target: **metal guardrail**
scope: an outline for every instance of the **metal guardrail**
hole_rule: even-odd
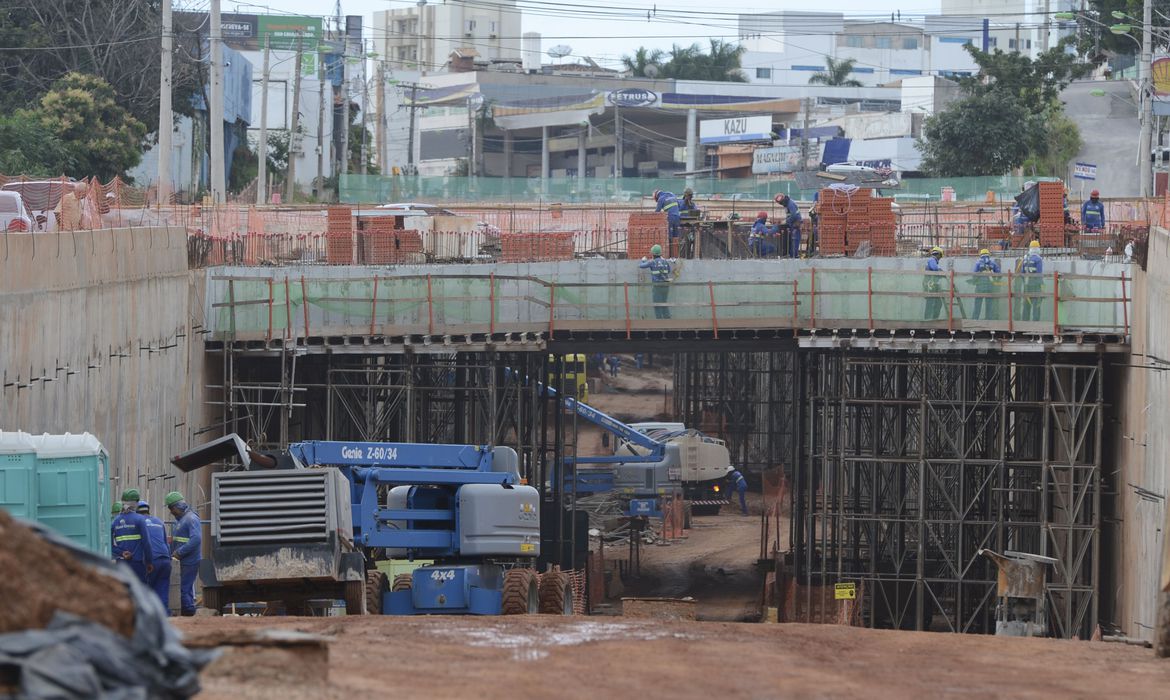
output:
[[[806,268],[783,279],[756,281],[690,281],[659,285],[647,283],[556,283],[530,276],[480,275],[434,275],[335,277],[232,275],[211,277],[208,326],[214,340],[302,341],[329,336],[422,336],[603,331],[628,337],[647,331],[702,331],[718,338],[721,332],[740,330],[791,330],[795,333],[817,329],[920,330],[964,332],[1003,332],[1058,336],[1076,333],[1128,336],[1132,282],[1124,272],[1116,277],[1055,273],[1032,275],[1007,272],[1001,274],[935,273],[867,269],[833,270]]]

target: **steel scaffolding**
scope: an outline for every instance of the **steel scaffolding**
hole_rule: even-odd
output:
[[[794,477],[792,545],[794,571],[801,581],[819,583],[862,581],[864,618],[868,626],[979,632],[994,630],[995,566],[977,554],[981,548],[1037,553],[1058,559],[1046,586],[1051,633],[1063,637],[1088,637],[1096,621],[1102,409],[1102,357],[1081,363],[1049,352],[1038,358],[946,353],[885,355],[818,352],[805,354],[807,388],[801,430],[804,458]]]

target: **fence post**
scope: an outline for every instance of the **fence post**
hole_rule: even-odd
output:
[[[1123,320],[1124,324],[1123,328],[1125,337],[1129,335],[1128,318],[1128,303],[1125,271],[1122,269],[1121,276],[1121,297],[1123,308]]]
[[[372,298],[371,305],[370,336],[374,334],[376,319],[376,306],[378,295],[379,275],[376,275],[374,279]]]
[[[550,281],[549,285],[550,287],[549,316],[549,338],[550,341],[555,328],[555,282]]]
[[[493,271],[490,275],[489,308],[490,317],[489,322],[489,339],[494,333],[494,325],[496,312],[495,303],[496,291],[495,278],[495,274]]]
[[[811,276],[810,295],[810,328],[815,329],[816,323],[816,268],[811,266],[810,271]]]
[[[428,318],[428,335],[434,336],[433,302],[432,289],[432,277],[429,273],[427,276],[427,296]]]
[[[309,309],[306,280],[303,274],[300,279],[302,295],[302,303],[304,315],[304,328],[306,340],[310,336],[309,315]]]
[[[713,282],[708,281],[708,285],[712,318],[712,322],[714,338],[718,340],[718,329],[717,314],[713,288]]]
[[[230,327],[231,337],[234,342],[236,335],[236,311],[235,306],[234,279],[228,279],[228,288],[230,315]]]
[[[273,320],[274,292],[272,277],[267,280],[269,294],[268,305],[268,327],[266,341],[272,340]]]
[[[284,282],[286,302],[286,320],[285,339],[292,339],[291,304],[291,299],[289,283],[289,277],[286,275]]]
[[[798,280],[794,279],[792,283],[792,322],[793,338],[797,337],[798,333],[798,326],[799,322],[798,315],[799,302],[798,289]]]
[[[873,307],[872,266],[868,266],[867,269],[867,285],[868,291],[867,295],[868,299],[868,313],[869,327],[871,334],[874,329]]]
[[[1060,335],[1059,315],[1059,305],[1060,301],[1059,288],[1059,273],[1054,270],[1053,275],[1054,288],[1053,293],[1054,302],[1053,307],[1053,333],[1054,337]]]
[[[1008,297],[1008,318],[1009,332],[1014,332],[1014,309],[1013,290],[1012,271],[1009,269],[1007,273]]]

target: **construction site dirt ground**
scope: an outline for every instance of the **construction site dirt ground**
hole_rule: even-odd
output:
[[[551,694],[564,698],[775,697],[928,698],[943,697],[1165,697],[1170,683],[1170,664],[1145,649],[1109,643],[875,630],[822,625],[652,621],[578,617],[522,616],[515,617],[189,618],[174,622],[192,640],[269,627],[321,635],[328,643],[328,661],[307,664],[280,653],[244,648],[231,649],[202,672],[203,699],[276,698],[430,697],[523,698]]]

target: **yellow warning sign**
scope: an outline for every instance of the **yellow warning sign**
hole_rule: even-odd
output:
[[[856,583],[838,583],[834,585],[835,600],[852,600],[856,599]]]
[[[523,543],[519,546],[522,553],[531,553],[535,552],[535,544],[531,543]]]

